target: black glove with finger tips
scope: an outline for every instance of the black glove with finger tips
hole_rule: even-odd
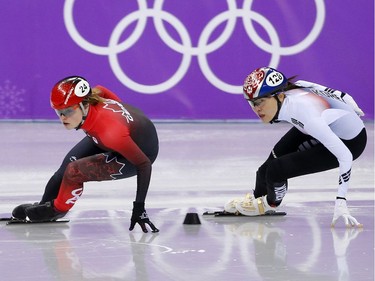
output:
[[[153,233],[155,233],[159,232],[159,231],[149,219],[144,206],[146,204],[143,202],[133,202],[133,209],[132,213],[131,222],[129,230],[132,231],[137,223],[141,226],[143,232],[146,233],[148,232],[146,225],[147,223],[151,228]]]

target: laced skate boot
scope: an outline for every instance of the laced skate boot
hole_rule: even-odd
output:
[[[54,221],[65,216],[68,212],[60,212],[55,209],[53,205],[53,201],[49,202],[47,202],[43,204],[29,207],[25,210],[26,214],[28,217],[30,221],[37,222],[50,221]]]
[[[254,196],[247,196],[244,200],[237,203],[236,206],[237,211],[243,215],[248,216],[256,216],[268,214],[276,212],[276,207],[271,207],[268,203],[265,196],[254,198]]]
[[[14,208],[12,212],[12,217],[15,219],[21,220],[25,220],[27,215],[26,214],[25,209],[29,207],[38,205],[38,202],[37,202],[33,204],[30,203],[22,204]]]

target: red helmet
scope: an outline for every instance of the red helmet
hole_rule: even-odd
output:
[[[91,94],[91,89],[89,84],[83,77],[77,76],[70,76],[61,80],[55,84],[51,91],[50,100],[52,108],[57,109],[61,109],[65,108],[81,103],[87,95]]]

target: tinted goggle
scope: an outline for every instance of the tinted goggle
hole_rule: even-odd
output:
[[[267,96],[265,97],[259,98],[257,99],[247,100],[249,104],[252,107],[250,108],[254,108],[258,106],[258,107],[262,105],[265,101],[265,99],[270,97],[272,96]]]
[[[255,106],[259,106],[261,104],[260,99],[258,100],[247,100],[249,104],[251,107],[251,108],[255,108]]]
[[[259,107],[260,106],[264,103],[265,99],[272,97],[279,94],[280,93],[282,93],[282,91],[276,91],[278,92],[274,92],[268,95],[253,99],[247,99],[248,102],[251,107],[254,108],[257,106]]]
[[[79,105],[75,105],[67,108],[61,109],[55,109],[56,114],[60,117],[61,116],[69,117],[73,115],[76,109],[79,108]]]

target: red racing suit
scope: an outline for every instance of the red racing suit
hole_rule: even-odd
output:
[[[133,176],[137,176],[137,185],[136,202],[144,202],[146,197],[150,182],[152,168],[152,164],[156,159],[159,149],[157,132],[153,123],[138,109],[130,105],[121,103],[121,101],[114,93],[102,86],[97,87],[105,101],[96,105],[90,105],[87,116],[80,128],[86,133],[86,137],[77,144],[65,157],[62,164],[47,184],[41,203],[53,200],[56,209],[63,212],[70,210],[83,192],[83,182],[94,181],[115,180]]]

